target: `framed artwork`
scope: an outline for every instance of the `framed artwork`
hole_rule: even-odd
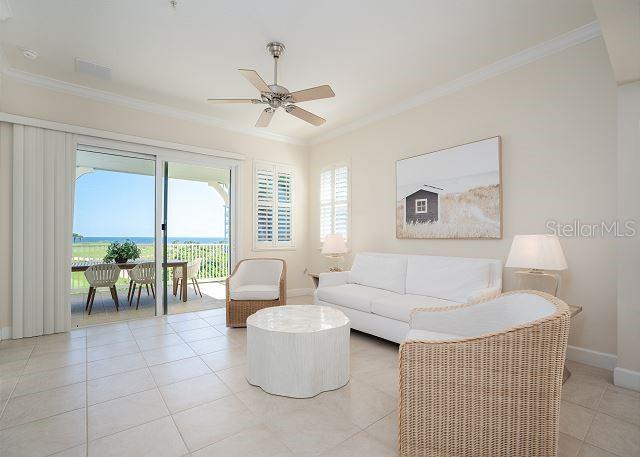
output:
[[[501,137],[498,136],[470,143],[396,161],[396,237],[404,239],[502,239]]]

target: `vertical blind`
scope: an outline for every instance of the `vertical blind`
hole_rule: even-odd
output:
[[[70,327],[70,307],[69,302],[71,267],[71,236],[72,230],[76,143],[75,135],[63,132],[14,124],[12,153],[13,165],[12,176],[13,206],[12,215],[13,259],[12,292],[12,338],[19,338],[68,331]]]
[[[292,247],[294,242],[293,231],[293,194],[294,178],[293,171],[288,167],[278,164],[266,162],[255,162],[254,186],[255,190],[254,227],[255,231],[254,242],[254,248],[265,248]]]
[[[320,177],[320,241],[323,242],[326,235],[333,233],[341,234],[346,241],[348,237],[349,208],[348,207],[348,191],[349,187],[348,178],[348,167],[345,165],[335,165],[322,171]]]

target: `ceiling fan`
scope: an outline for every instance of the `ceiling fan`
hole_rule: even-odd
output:
[[[294,92],[290,92],[287,88],[278,84],[278,60],[285,50],[284,44],[277,42],[272,42],[266,45],[267,50],[274,58],[274,81],[273,85],[267,85],[257,72],[253,70],[243,69],[238,70],[260,93],[260,99],[207,99],[213,103],[239,103],[266,104],[270,106],[263,110],[255,125],[257,127],[267,127],[277,109],[281,106],[288,113],[315,126],[322,125],[326,120],[297,106],[295,103],[332,97],[336,95],[328,84]]]

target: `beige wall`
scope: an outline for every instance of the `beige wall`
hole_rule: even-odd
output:
[[[318,271],[327,265],[319,253],[318,202],[318,177],[320,169],[331,162],[349,160],[351,167],[351,247],[353,251],[377,251],[477,257],[506,258],[514,234],[544,233],[548,218],[569,223],[576,219],[586,222],[613,221],[616,217],[616,87],[602,39],[595,39],[425,105],[365,127],[329,142],[313,146],[310,153],[309,230],[310,265]],[[395,238],[395,160],[496,135],[502,135],[504,231],[503,240],[400,240]],[[612,238],[563,238],[562,242],[569,266],[560,295],[569,302],[584,305],[584,313],[572,321],[571,344],[607,353],[616,353],[616,275],[615,242]],[[506,288],[514,285],[511,273],[505,272]]]
[[[288,264],[288,289],[310,288],[310,282],[304,272],[308,252],[307,237],[307,187],[308,155],[305,147],[268,140],[232,132],[203,124],[186,121],[136,110],[113,104],[101,102],[26,85],[6,78],[2,81],[0,97],[0,111],[15,114],[154,139],[239,153],[246,155],[242,172],[243,178],[239,194],[240,202],[240,220],[239,224],[241,243],[239,258],[274,256],[284,258]],[[295,170],[298,184],[295,188],[295,249],[252,252],[252,159],[268,160],[292,165]],[[0,328],[8,326],[10,293],[2,286],[0,295]],[[0,218],[4,221],[8,212],[4,195],[0,200]],[[0,226],[0,246],[8,246],[3,242],[7,236],[4,222]],[[5,259],[0,268],[7,268]],[[2,179],[5,173],[3,165]]]
[[[640,164],[640,81],[618,87],[618,118],[619,126],[618,149],[618,208],[620,220],[636,220],[636,229],[640,230]],[[638,281],[640,277],[640,231],[634,238],[622,238],[618,240],[618,358],[618,367],[640,373],[640,296],[638,292]]]

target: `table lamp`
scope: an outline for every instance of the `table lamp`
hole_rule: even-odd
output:
[[[339,262],[344,256],[348,251],[346,244],[342,235],[333,233],[325,236],[325,239],[323,244],[321,253],[326,257],[335,260],[336,264],[335,266],[331,267],[329,271],[342,271],[339,265]]]
[[[557,296],[559,284],[559,275],[547,273],[547,271],[560,271],[568,268],[566,261],[559,239],[556,235],[540,234],[534,235],[516,235],[513,240],[509,255],[506,262],[505,267],[510,268],[518,268],[527,269],[516,273],[523,274],[551,277],[555,280],[554,296]]]

